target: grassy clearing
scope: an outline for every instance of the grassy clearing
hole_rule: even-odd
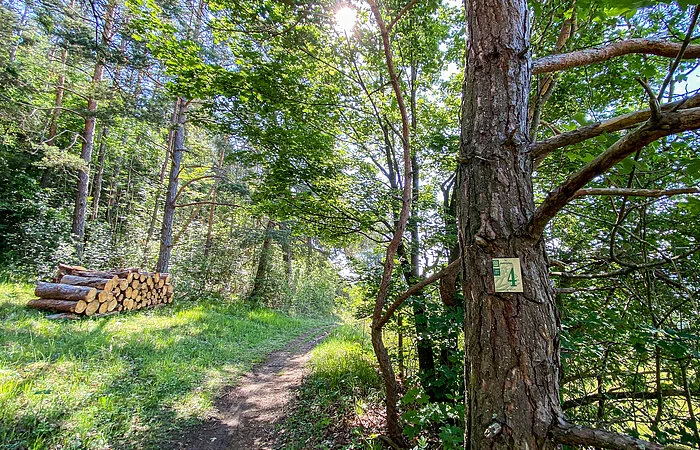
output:
[[[356,324],[340,326],[314,350],[309,365],[309,372],[293,409],[279,429],[283,447],[288,450],[301,449],[380,449],[380,445],[374,440],[374,434],[382,425],[382,419],[378,411],[383,403],[381,399],[381,385],[368,335],[363,332],[362,327]]]
[[[67,321],[46,320],[43,313],[23,307],[32,296],[32,287],[24,284],[0,283],[0,449],[48,449],[162,448],[178,431],[205,418],[219,390],[264,357],[303,332],[328,322],[330,320],[293,318],[270,310],[247,310],[240,305],[208,300],[173,304],[168,307],[102,318]]]

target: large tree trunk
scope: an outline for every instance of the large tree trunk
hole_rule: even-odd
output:
[[[87,110],[82,138],[81,158],[85,162],[86,168],[78,172],[78,180],[71,232],[76,244],[76,253],[78,260],[82,260],[84,246],[85,224],[88,194],[89,172],[89,166],[92,156],[97,107],[99,102],[91,95],[88,99]],[[101,45],[107,45],[111,39],[116,11],[116,0],[111,0],[107,8],[101,40]],[[92,80],[93,86],[99,85],[103,78],[105,66],[103,58],[98,50],[98,55],[93,74]]]
[[[557,447],[548,437],[549,426],[562,416],[558,394],[559,366],[559,320],[548,276],[543,243],[529,237],[521,232],[535,211],[531,178],[532,164],[526,148],[528,142],[527,115],[531,70],[528,10],[526,0],[466,0],[467,48],[460,152],[461,176],[458,216],[460,231],[465,309],[465,376],[467,404],[465,449],[553,449]],[[518,257],[522,265],[523,293],[494,293],[492,258]]]
[[[177,123],[171,155],[171,164],[168,187],[164,208],[163,222],[161,228],[161,238],[159,254],[155,272],[168,272],[169,263],[173,246],[173,227],[177,196],[180,170],[181,163],[184,151],[185,139],[185,126],[188,104],[184,98],[179,98],[177,110]]]

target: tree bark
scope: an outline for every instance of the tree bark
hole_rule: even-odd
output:
[[[98,169],[93,182],[93,207],[91,215],[91,220],[96,221],[98,214],[102,188],[104,169],[106,154],[106,140],[109,134],[109,125],[105,124],[102,124],[102,128],[100,142],[100,147],[98,161]]]
[[[79,261],[82,260],[85,234],[85,220],[87,205],[89,174],[89,166],[92,155],[98,100],[91,95],[88,99],[87,112],[82,138],[81,158],[86,163],[86,169],[78,171],[78,180],[71,232],[75,240],[76,255]],[[108,3],[101,39],[101,45],[107,45],[111,39],[116,11],[116,1],[112,0]],[[99,50],[93,74],[92,83],[95,87],[101,83],[104,73],[104,59]]]
[[[210,205],[208,222],[207,227],[207,233],[204,248],[204,257],[207,258],[213,245],[213,227],[216,204],[216,188],[218,183],[218,179],[215,179],[210,191],[209,197],[212,203]],[[216,168],[216,175],[219,176],[222,168],[225,155],[225,147],[222,147],[219,154],[219,157]]]
[[[613,43],[597,48],[581,50],[564,54],[557,54],[536,59],[533,64],[533,74],[548,73],[575,67],[583,66],[605,61],[617,57],[629,54],[640,54],[653,55],[676,58],[683,44],[654,39],[636,38]],[[700,57],[700,45],[689,45],[683,54],[683,59],[695,59]]]
[[[179,98],[173,103],[173,111],[171,117],[171,127],[169,131],[165,149],[165,154],[159,177],[159,180],[155,194],[154,205],[148,231],[144,243],[143,266],[146,267],[148,260],[148,248],[154,233],[159,210],[161,188],[165,179],[167,171],[171,153],[173,149],[173,144],[175,135],[175,131],[177,128]]]
[[[77,301],[82,300],[89,302],[95,298],[97,294],[97,288],[86,286],[76,286],[65,284],[54,283],[38,282],[34,292],[37,297],[56,299]]]
[[[87,303],[84,301],[74,301],[58,299],[41,298],[39,299],[30,300],[27,304],[28,307],[36,309],[70,313],[80,313],[86,310]]]
[[[272,242],[272,231],[274,227],[274,222],[269,219],[265,231],[263,243],[254,281],[252,290],[249,298],[255,303],[259,303],[264,293],[266,281],[269,269],[270,250]]]
[[[559,399],[559,318],[549,280],[543,243],[520,233],[535,211],[531,174],[532,166],[527,150],[528,139],[527,118],[531,74],[528,8],[525,0],[466,0],[467,57],[463,97],[460,154],[460,195],[458,208],[465,314],[466,449],[555,449],[556,445],[549,436],[550,425],[562,417]],[[492,258],[518,257],[522,264],[523,293],[494,293]]]
[[[155,272],[168,272],[169,264],[173,246],[173,227],[180,170],[184,150],[185,140],[185,125],[187,113],[188,103],[184,98],[179,98],[178,101],[176,126],[171,157],[171,164],[168,187],[165,200],[163,220],[161,228],[161,238],[159,254]]]

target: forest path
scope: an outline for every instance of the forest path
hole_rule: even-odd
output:
[[[285,407],[293,397],[295,391],[301,384],[305,365],[310,358],[312,350],[332,331],[333,325],[314,329],[291,341],[284,349],[271,353],[267,360],[253,368],[252,372],[243,376],[236,385],[227,387],[222,396],[215,402],[213,416],[200,426],[181,437],[173,447],[177,449],[206,450],[269,450],[275,448],[275,427],[283,417]]]

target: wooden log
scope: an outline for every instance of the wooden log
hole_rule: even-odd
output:
[[[153,289],[155,284],[154,285],[154,281],[153,277],[148,277],[146,280],[147,287],[150,289]]]
[[[119,288],[121,291],[125,291],[128,288],[131,281],[132,280],[126,279],[121,279],[119,282]]]
[[[138,273],[139,269],[135,268],[115,269],[106,271],[100,270],[90,270],[80,266],[72,266],[61,264],[59,264],[59,273],[62,272],[65,274],[89,277],[93,277],[110,278],[116,275],[120,278],[126,278],[131,273]]]
[[[98,314],[103,314],[109,311],[108,310],[109,303],[101,303],[98,309]]]
[[[55,299],[68,300],[72,300],[76,301],[81,300],[88,302],[95,298],[97,292],[96,288],[84,286],[75,286],[66,284],[52,283],[38,282],[34,292],[37,297]]]
[[[108,302],[108,304],[107,311],[110,312],[114,311],[117,308],[118,304],[117,300],[115,298]]]
[[[170,282],[170,274],[168,273],[160,273],[160,278],[164,280],[164,284],[169,284]]]
[[[73,275],[63,275],[59,282],[61,284],[67,284],[77,286],[86,286],[106,290],[112,290],[115,284],[119,282],[119,278],[115,276],[110,278],[88,277]]]
[[[137,289],[139,288],[141,284],[139,280],[135,278],[133,279],[130,285],[133,289]]]
[[[93,301],[88,303],[85,311],[84,312],[85,315],[90,316],[94,315],[98,310],[100,306],[100,303],[96,301]]]
[[[154,283],[158,284],[160,282],[161,276],[160,278],[160,273],[156,272],[153,275],[153,279]]]
[[[80,270],[87,270],[87,269],[81,266],[72,266],[59,263],[57,271],[54,276],[53,281],[54,283],[58,283],[63,276],[67,274],[71,271],[75,269]]]
[[[77,302],[74,312],[80,314],[84,312],[87,308],[88,303],[83,300],[81,300]]]
[[[61,299],[42,298],[38,299],[30,300],[27,304],[27,306],[32,308],[51,311],[60,312],[75,313],[77,305],[80,301],[74,301]]]
[[[112,300],[115,296],[110,292],[106,290],[104,290],[98,292],[97,298],[100,303],[108,302]]]

